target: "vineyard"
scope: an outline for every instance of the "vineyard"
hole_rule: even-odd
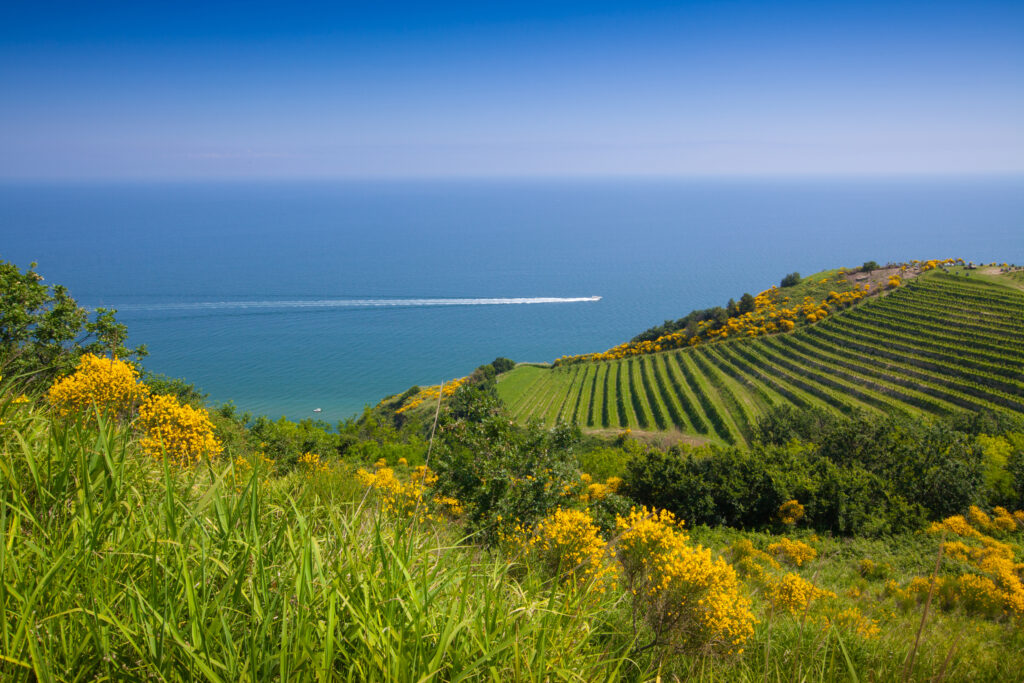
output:
[[[728,443],[748,442],[756,419],[774,405],[816,406],[848,414],[854,411],[945,414],[963,410],[1024,411],[1024,296],[1017,289],[957,275],[930,272],[887,294],[787,334],[732,340],[608,361],[580,363],[552,368],[521,366],[502,377],[497,389],[517,421],[573,422],[586,429],[672,430]]]

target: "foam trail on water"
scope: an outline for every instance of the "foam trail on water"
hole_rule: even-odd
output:
[[[312,300],[191,302],[150,304],[132,304],[113,307],[123,312],[132,311],[169,311],[178,310],[193,311],[218,310],[285,309],[364,308],[413,307],[436,306],[476,306],[575,303],[599,301],[600,296],[588,297],[528,297],[506,298],[425,298],[383,299],[332,299]]]

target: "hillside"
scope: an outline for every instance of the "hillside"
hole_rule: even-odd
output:
[[[748,441],[755,421],[773,406],[820,407],[844,414],[856,411],[940,415],[962,410],[1024,411],[1024,298],[1014,274],[971,274],[956,267],[948,272],[930,270],[887,293],[785,333],[723,340],[680,349],[640,354],[609,361],[587,361],[548,368],[520,367],[500,378],[498,392],[518,421],[537,419],[550,426],[559,420],[578,423],[582,428],[671,431],[732,443]]]

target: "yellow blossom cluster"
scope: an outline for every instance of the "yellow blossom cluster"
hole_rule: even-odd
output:
[[[656,339],[625,343],[604,352],[560,357],[553,362],[555,366],[580,362],[599,361],[611,361],[634,356],[697,345],[702,342],[739,337],[753,337],[781,332],[788,332],[794,330],[799,319],[811,324],[828,316],[835,306],[844,307],[867,296],[869,292],[869,285],[864,285],[849,291],[831,292],[826,300],[820,302],[808,295],[799,303],[792,302],[782,289],[775,286],[758,294],[754,299],[754,310],[727,318],[723,324],[709,319],[698,323],[696,331],[692,336],[683,331],[672,332]]]
[[[299,456],[298,460],[298,464],[304,469],[307,474],[315,474],[325,472],[328,468],[326,464],[321,461],[320,455],[310,452],[306,452]]]
[[[782,503],[778,509],[778,516],[781,523],[788,526],[792,526],[798,523],[805,515],[805,507],[796,500],[792,499]]]
[[[784,610],[794,614],[806,611],[814,600],[837,597],[833,592],[821,589],[798,575],[790,572],[777,579],[772,577],[767,578],[766,596],[774,608]]]
[[[47,398],[58,414],[65,416],[95,407],[103,412],[121,416],[127,416],[137,404],[148,395],[148,387],[138,381],[139,373],[132,365],[118,359],[86,354],[81,357],[74,373],[55,382],[48,390]]]
[[[902,282],[899,276],[893,274],[888,280],[888,286],[893,289],[901,286]]]
[[[417,407],[427,401],[436,400],[443,396],[445,398],[452,396],[456,391],[460,387],[468,380],[468,377],[457,378],[443,384],[443,386],[432,386],[423,389],[412,397],[403,406],[396,410],[396,414],[401,414]]]
[[[588,586],[599,593],[604,592],[609,585],[614,586],[617,574],[611,551],[599,534],[599,529],[588,512],[574,509],[564,509],[559,507],[545,517],[523,540],[520,546],[526,556],[541,566],[548,575],[558,577],[560,581],[576,586]]]
[[[589,474],[583,473],[580,477],[581,481],[586,488],[580,497],[582,502],[589,503],[601,500],[612,494],[617,493],[622,484],[623,480],[619,477],[608,477],[604,483],[597,482],[593,482]]]
[[[173,395],[153,395],[140,407],[137,423],[144,433],[140,443],[143,450],[154,457],[166,457],[179,464],[190,465],[201,461],[204,457],[214,458],[224,450],[213,432],[213,426],[205,409],[197,409],[181,403]]]
[[[427,495],[437,480],[437,475],[425,465],[418,466],[409,473],[407,481],[401,480],[382,458],[374,466],[373,473],[361,468],[356,473],[357,480],[380,495],[385,509],[392,514],[405,517],[416,517],[421,521],[436,519],[431,513],[434,507],[439,506],[450,514],[461,514],[462,508],[461,503],[455,499],[434,500]]]
[[[643,613],[653,631],[658,637],[685,649],[724,652],[742,652],[743,646],[752,634],[755,621],[748,598],[744,595],[735,570],[721,558],[713,558],[710,550],[690,544],[681,523],[670,512],[633,508],[627,516],[617,518],[617,554],[622,565],[626,583],[636,603],[643,605]]]
[[[958,605],[970,611],[987,615],[1005,615],[1020,620],[1024,619],[1024,563],[1016,561],[1014,547],[988,534],[1009,534],[1024,528],[1024,514],[1019,512],[1011,513],[1003,508],[995,508],[993,517],[976,507],[971,506],[966,517],[961,515],[952,516],[931,525],[928,531],[934,534],[952,535],[959,538],[942,543],[942,549],[947,558],[968,567],[968,571],[956,576],[939,576],[934,581],[934,588],[944,606]],[[933,588],[932,580],[919,577],[912,580],[905,589],[900,589],[893,581],[888,590],[902,602],[918,602]]]
[[[868,295],[870,291],[870,285],[866,283],[849,291],[843,292],[830,291],[825,303],[830,306],[848,306],[862,299]]]
[[[817,550],[811,546],[801,541],[790,539],[782,536],[778,541],[771,544],[767,547],[767,552],[789,564],[799,567],[812,560],[817,557]]]

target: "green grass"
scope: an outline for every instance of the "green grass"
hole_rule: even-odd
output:
[[[298,471],[276,477],[257,460],[254,471],[233,463],[230,457],[191,470],[166,466],[141,453],[129,428],[99,419],[76,424],[52,418],[38,402],[19,406],[0,400],[0,649],[0,681],[409,681],[530,681],[653,680],[828,681],[901,679],[923,614],[919,606],[901,606],[886,594],[885,581],[905,582],[930,573],[939,538],[921,533],[875,540],[818,538],[805,531],[788,533],[817,547],[818,559],[792,571],[837,595],[801,616],[773,611],[756,581],[743,584],[759,622],[742,655],[711,657],[692,652],[635,650],[645,632],[634,633],[628,602],[620,589],[597,594],[556,585],[535,567],[476,544],[455,521],[417,522],[384,514],[343,461],[317,473]],[[909,680],[1012,680],[1020,671],[1024,634],[1016,623],[936,607],[928,616]],[[693,540],[728,558],[730,545],[743,537],[763,549],[778,536],[699,526],[690,532]],[[822,621],[823,616],[854,607],[879,624],[880,636],[870,639]],[[863,577],[857,567],[861,558],[887,565],[884,576]]]
[[[618,614],[610,602],[607,612],[581,602],[582,596],[547,585],[517,571],[514,562],[480,551],[453,526],[392,520],[378,512],[345,465],[312,476],[297,472],[278,479],[263,471],[247,476],[227,461],[193,470],[166,468],[139,452],[129,431],[109,422],[87,427],[63,424],[28,409],[7,407],[0,436],[5,455],[0,465],[0,681],[107,680],[130,681],[539,680],[609,680],[637,669],[626,661],[631,640],[608,621]]]
[[[592,421],[577,420],[584,427],[682,431],[727,442],[748,440],[755,420],[773,405],[815,406],[846,414],[858,410],[940,415],[965,410],[1024,411],[1024,294],[1005,284],[1019,273],[982,278],[961,276],[954,268],[951,273],[931,272],[907,282],[903,287],[785,335],[735,340],[598,364],[602,370],[597,393],[609,407],[609,416],[599,412]],[[522,393],[548,390],[567,391],[558,370],[518,368],[498,386],[511,407],[524,405]],[[820,274],[784,291],[795,301],[805,295],[820,296],[835,287],[835,272],[830,277]],[[539,414],[538,408],[522,410],[522,420]],[[603,372],[609,372],[609,385],[603,385]]]

